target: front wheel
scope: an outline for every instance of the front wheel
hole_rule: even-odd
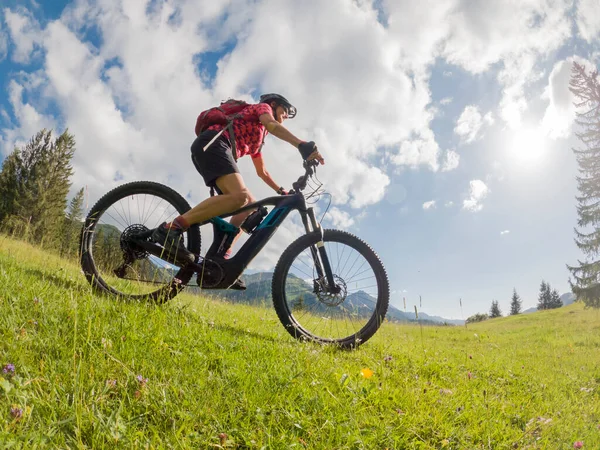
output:
[[[385,269],[376,253],[364,242],[352,234],[337,230],[324,230],[324,244],[333,274],[333,278],[337,287],[336,292],[328,292],[326,277],[319,277],[314,258],[321,236],[316,232],[300,237],[288,247],[282,255],[275,269],[272,282],[272,290],[274,307],[286,330],[295,338],[323,343],[331,343],[344,348],[353,348],[367,341],[377,331],[384,319],[389,303],[389,283]]]

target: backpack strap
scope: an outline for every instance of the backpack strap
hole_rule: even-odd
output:
[[[234,120],[238,119],[243,117],[241,113],[237,113],[237,114],[232,115],[230,120],[224,129],[227,128],[229,132],[230,139],[230,143],[232,148],[232,153],[235,161],[237,162],[238,158],[236,142],[235,133],[233,128],[233,124]],[[246,103],[244,102],[239,102],[242,103]]]
[[[230,142],[232,149],[232,153],[235,161],[237,162],[238,158],[237,154],[237,150],[235,134],[233,127],[233,122],[233,118],[223,130],[226,128],[229,130]]]
[[[206,151],[222,134],[225,131],[226,127],[224,127],[203,147],[203,151]]]
[[[226,130],[229,132],[230,142],[232,149],[232,154],[236,163],[238,159],[236,142],[235,133],[233,127],[233,121],[243,116],[239,113],[236,114],[231,116],[231,118],[226,125],[203,147],[203,151],[206,151],[222,134]],[[224,113],[223,108],[219,107],[214,108],[217,109]],[[239,103],[245,103],[244,101]],[[263,145],[264,143],[264,137],[263,139]]]

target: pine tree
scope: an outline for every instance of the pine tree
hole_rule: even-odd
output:
[[[67,196],[71,186],[70,178],[73,173],[71,162],[75,149],[75,141],[73,136],[66,131],[58,137],[50,148],[47,159],[42,166],[41,175],[37,182],[42,192],[39,205],[44,207],[39,220],[39,232],[37,236],[37,241],[52,247],[58,247],[61,240],[61,236],[64,213],[67,206]]]
[[[299,295],[295,301],[293,303],[293,307],[294,311],[300,311],[304,309],[305,307],[304,295]]]
[[[18,149],[14,149],[13,152],[4,159],[0,173],[0,223],[6,223],[6,218],[12,215],[17,195],[18,177],[20,162],[20,154]]]
[[[552,289],[551,293],[550,294],[550,299],[548,309],[553,309],[562,307],[563,305],[562,301],[558,292],[556,289]]]
[[[537,309],[540,310],[550,309],[551,301],[551,289],[549,284],[542,280],[540,287],[540,292],[538,298],[538,302]]]
[[[79,235],[81,230],[83,214],[84,188],[81,188],[74,197],[70,201],[66,216],[64,220],[63,229],[61,238],[62,242],[61,249],[61,254],[75,256],[78,252]]]
[[[494,300],[491,305],[489,317],[492,318],[501,317],[502,315],[501,311],[498,304],[498,301]]]
[[[510,307],[511,307],[510,314],[511,315],[516,315],[521,313],[522,307],[522,302],[519,295],[517,294],[516,289],[513,289],[513,295],[512,295]]]
[[[31,139],[23,148],[19,149],[19,164],[17,176],[16,196],[13,204],[12,215],[18,218],[27,219],[31,236],[35,242],[39,242],[39,237],[43,232],[39,226],[41,218],[45,210],[45,205],[43,199],[43,188],[40,182],[43,176],[44,166],[49,158],[51,144],[51,132],[47,130],[42,130],[35,135]]]
[[[578,110],[576,123],[582,130],[576,134],[582,147],[573,150],[578,164],[579,175],[577,179],[579,194],[576,198],[577,202],[578,224],[579,229],[575,229],[575,243],[586,257],[586,261],[579,261],[577,266],[567,266],[575,281],[570,280],[571,288],[577,299],[581,299],[587,306],[600,308],[600,261],[598,257],[600,253],[600,83],[598,79],[598,69],[588,74],[584,66],[574,62],[571,76],[570,89],[577,99],[575,106]]]

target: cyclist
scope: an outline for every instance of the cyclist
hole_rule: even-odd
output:
[[[222,125],[212,125],[195,139],[191,147],[192,161],[207,185],[221,195],[208,198],[184,214],[177,217],[170,223],[164,223],[154,230],[151,239],[165,248],[169,253],[175,252],[183,258],[192,260],[196,257],[184,247],[182,235],[191,225],[205,221],[213,217],[228,213],[256,201],[246,186],[235,161],[240,157],[250,155],[258,176],[275,191],[282,195],[286,193],[274,180],[266,169],[261,151],[264,140],[268,133],[291,144],[298,149],[305,160],[315,160],[324,165],[324,159],[313,142],[303,142],[282,125],[283,121],[296,115],[296,108],[283,96],[274,93],[262,95],[258,104],[253,104],[244,108],[232,124],[235,140],[236,156],[233,152],[228,131],[224,131],[214,142],[215,136],[226,126]],[[239,227],[252,210],[232,216],[230,223]],[[226,256],[230,255],[230,248]]]

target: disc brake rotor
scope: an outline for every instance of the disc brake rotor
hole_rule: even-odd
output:
[[[329,291],[327,281],[324,277],[319,280],[315,280],[315,293],[320,302],[327,306],[334,307],[338,306],[346,300],[347,294],[347,286],[344,280],[335,274],[333,277],[337,289],[335,293]]]

